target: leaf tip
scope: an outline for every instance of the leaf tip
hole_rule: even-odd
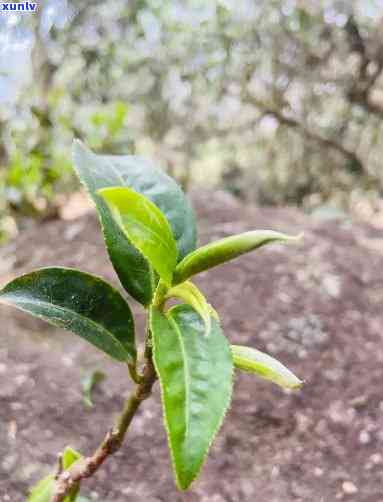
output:
[[[177,475],[176,478],[176,485],[178,489],[179,490],[184,492],[187,491],[193,482],[193,478],[192,480],[180,479]]]
[[[297,377],[296,376],[296,381],[291,383],[287,388],[291,389],[292,390],[298,390],[302,389],[302,388],[305,384],[306,383],[305,380],[302,380]]]
[[[295,236],[292,237],[292,240],[298,244],[301,244],[304,240],[305,234],[303,231],[301,232]]]
[[[303,231],[295,235],[279,234],[280,235],[280,239],[277,238],[276,240],[280,240],[280,241],[285,243],[288,244],[298,245],[302,243],[304,239],[304,233]]]

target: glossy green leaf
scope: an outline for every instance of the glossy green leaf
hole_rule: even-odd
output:
[[[156,205],[144,196],[129,188],[121,187],[100,189],[98,192],[107,203],[115,220],[123,230],[132,244],[139,250],[158,274],[165,284],[171,285],[174,270],[176,266],[178,253],[176,243],[169,223],[166,218]]]
[[[179,261],[196,248],[196,225],[193,212],[182,191],[173,179],[168,176],[161,170],[156,168],[149,162],[139,157],[126,155],[120,156],[96,155],[77,140],[74,144],[74,161],[76,172],[96,204],[97,210],[102,224],[105,241],[111,260],[123,286],[136,300],[145,305],[150,303],[156,286],[150,266],[146,259],[130,242],[126,235],[114,221],[106,204],[97,193],[98,189],[108,187],[124,186],[129,187],[149,198],[163,212],[170,224],[177,244]]]
[[[186,281],[179,285],[175,286],[168,290],[165,299],[176,298],[193,307],[196,312],[200,315],[204,322],[205,326],[205,335],[208,336],[211,330],[211,316],[217,314],[207,302],[206,298],[198,288],[190,281]]]
[[[212,328],[209,337],[203,336],[205,330],[204,323],[192,307],[185,305],[176,305],[165,315],[155,308],[151,308],[151,329],[153,337],[154,361],[161,387],[166,429],[178,486],[182,489],[186,489],[198,475],[212,442],[221,424],[230,402],[232,387],[233,364],[229,345],[222,333],[218,322],[212,318]]]
[[[256,230],[225,238],[211,243],[196,250],[183,259],[177,266],[174,276],[173,284],[179,284],[194,275],[224,263],[269,243],[282,242],[295,242],[300,240],[301,236],[290,236],[277,232],[269,230]]]
[[[304,383],[298,378],[287,368],[281,363],[272,357],[256,349],[244,346],[231,345],[231,350],[235,367],[244,371],[256,374],[264,379],[271,381],[284,388],[293,389],[300,388]]]
[[[32,489],[28,498],[28,502],[50,502],[52,497],[55,483],[55,475],[50,474],[35,485]],[[67,469],[82,457],[81,455],[70,447],[67,447],[64,451],[62,457],[62,462],[63,470]],[[79,489],[79,484],[78,486],[73,487],[70,493],[65,497],[64,502],[73,502],[76,500]]]
[[[100,371],[92,371],[86,374],[85,374],[81,381],[82,386],[83,390],[83,397],[84,403],[87,407],[91,408],[93,407],[92,396],[92,392],[95,387],[106,378],[105,372]]]
[[[6,285],[0,292],[0,302],[16,307],[46,321],[55,326],[74,332],[110,356],[119,361],[135,361],[136,355],[133,318],[129,306],[119,292],[102,279],[76,270],[65,268],[53,267],[40,269],[17,278]]]

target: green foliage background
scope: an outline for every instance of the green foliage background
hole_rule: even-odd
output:
[[[47,0],[41,4],[38,15],[22,16],[17,23],[1,18],[0,99],[0,232],[3,237],[23,227],[25,218],[54,214],[63,194],[78,188],[70,170],[70,146],[74,136],[83,139],[94,149],[108,153],[136,153],[155,158],[187,187],[191,183],[202,183],[225,188],[245,199],[260,204],[298,204],[308,208],[331,203],[350,210],[363,199],[373,206],[381,194],[382,180],[381,158],[382,148],[383,89],[381,76],[383,65],[383,6],[380,0],[337,1],[321,0],[241,0],[187,1],[131,0],[86,1]]]

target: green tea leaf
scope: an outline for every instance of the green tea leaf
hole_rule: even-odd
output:
[[[40,269],[17,278],[6,285],[0,292],[0,302],[16,307],[56,326],[74,332],[116,360],[134,362],[136,358],[136,354],[133,319],[129,306],[119,292],[106,282],[98,277],[68,268],[53,267]]]
[[[299,379],[287,368],[281,363],[272,357],[256,349],[244,346],[231,345],[231,350],[235,367],[247,372],[256,374],[262,378],[271,381],[284,388],[293,389],[300,388],[304,383]]]
[[[62,462],[63,470],[66,470],[73,464],[77,461],[81,459],[82,455],[71,447],[66,447],[63,453],[62,458]]]
[[[167,316],[155,308],[151,308],[151,330],[153,335],[154,359],[156,370],[160,380],[165,423],[178,487],[186,490],[198,475],[216,433],[220,427],[231,399],[233,365],[229,345],[222,333],[218,322],[212,318],[212,329],[209,337],[203,336],[205,329],[202,320],[192,307],[185,305],[177,305],[170,310]]]
[[[55,475],[50,474],[35,485],[32,489],[28,498],[28,502],[50,502],[53,493],[55,482]],[[81,458],[81,455],[70,447],[67,447],[64,451],[62,457],[62,464],[63,470],[67,470],[72,465]],[[79,489],[79,485],[72,488],[69,494],[65,497],[64,502],[73,502],[76,500]]]
[[[211,330],[211,316],[217,314],[207,302],[206,298],[198,288],[190,281],[187,281],[179,285],[173,287],[166,293],[165,299],[177,298],[183,300],[187,304],[193,307],[196,312],[200,315],[204,322],[205,326],[205,335],[208,336]]]
[[[224,263],[269,243],[278,242],[295,242],[300,240],[301,236],[294,237],[270,230],[256,230],[225,238],[221,240],[213,242],[196,250],[183,259],[178,265],[175,272],[173,283],[178,284],[186,280],[194,275],[207,270]]]
[[[93,371],[88,373],[82,378],[81,382],[83,390],[83,398],[84,402],[87,407],[91,408],[93,407],[92,396],[92,392],[95,386],[104,380],[107,376],[101,371]]]
[[[62,458],[62,464],[63,470],[67,470],[82,457],[81,454],[70,447],[66,447],[63,453]],[[64,502],[75,502],[77,499],[77,495],[79,491],[80,487],[80,483],[76,483],[71,489],[66,497],[65,496]]]
[[[46,477],[37,483],[31,490],[30,494],[28,498],[28,502],[50,502],[53,492],[55,480],[54,481],[54,476],[55,475],[51,474]]]
[[[160,209],[170,223],[178,247],[178,259],[180,260],[196,248],[196,225],[193,212],[184,194],[175,181],[160,170],[155,168],[151,163],[139,157],[126,155],[120,156],[96,155],[77,140],[74,144],[74,161],[76,172],[95,203],[102,224],[104,236],[110,258],[124,288],[138,301],[144,305],[150,304],[156,287],[150,265],[141,253],[134,247],[125,234],[114,220],[104,200],[97,194],[97,190],[103,188],[121,186],[129,187],[147,197]]]
[[[169,286],[171,285],[173,273],[176,266],[178,253],[176,243],[174,239],[170,225],[166,218],[156,205],[144,196],[128,188],[120,187],[115,188],[107,188],[98,190],[98,192],[104,199],[107,203],[116,221],[126,234],[132,244],[142,253],[159,275],[165,284]]]

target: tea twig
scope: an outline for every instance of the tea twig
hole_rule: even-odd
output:
[[[51,502],[63,502],[66,496],[73,487],[84,479],[92,476],[100,467],[106,459],[120,449],[122,445],[127,431],[141,403],[150,396],[153,385],[156,379],[156,375],[152,360],[150,347],[146,349],[146,362],[142,377],[142,381],[136,385],[134,392],[126,402],[114,428],[107,433],[102,443],[91,456],[83,458],[76,462],[67,470],[62,472],[57,476],[54,493],[51,498]]]

